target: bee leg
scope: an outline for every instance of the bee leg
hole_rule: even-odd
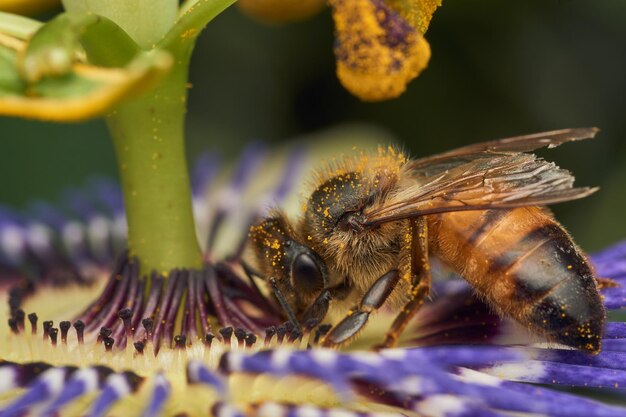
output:
[[[411,263],[405,267],[410,268],[411,280],[410,299],[405,305],[395,319],[387,333],[384,341],[381,347],[388,348],[395,346],[399,337],[409,322],[415,315],[423,304],[430,290],[431,278],[431,274],[428,256],[428,235],[427,222],[425,217],[415,219],[411,219],[410,223],[412,239],[410,249],[410,256],[405,258]]]
[[[280,309],[274,304],[276,303],[271,302],[264,292],[260,289],[256,281],[257,278],[265,281],[261,273],[256,270],[246,262],[241,259],[240,263],[252,287],[260,297],[261,302],[271,311],[280,314]]]
[[[271,277],[267,280],[269,282],[273,292],[280,305],[287,316],[289,322],[293,325],[295,329],[302,330],[299,321],[298,321],[294,312],[283,293],[280,289],[277,283],[275,278]]]
[[[315,325],[319,324],[323,320],[327,313],[329,308],[330,301],[332,297],[330,291],[327,289],[320,293],[320,294],[313,303],[313,304],[306,309],[302,316],[302,323],[315,323]]]
[[[346,343],[360,331],[365,326],[372,311],[376,310],[382,306],[394,289],[399,279],[400,275],[398,270],[393,269],[378,278],[365,294],[362,299],[359,307],[331,329],[329,333],[322,339],[322,345],[326,347],[336,346]]]

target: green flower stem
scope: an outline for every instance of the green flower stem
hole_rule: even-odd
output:
[[[195,229],[192,213],[190,185],[184,150],[184,121],[187,92],[187,73],[191,48],[186,53],[177,55],[175,66],[160,86],[141,97],[121,105],[107,119],[114,142],[124,194],[129,232],[129,248],[131,255],[139,257],[143,274],[155,270],[163,273],[175,268],[200,268],[202,260]]]

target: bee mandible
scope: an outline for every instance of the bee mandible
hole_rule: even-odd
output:
[[[579,128],[528,135],[471,145],[421,159],[408,159],[394,148],[380,149],[377,153],[346,158],[319,171],[315,189],[308,198],[302,216],[294,222],[278,210],[250,229],[250,242],[256,256],[258,275],[265,279],[288,320],[297,327],[309,322],[320,323],[331,310],[342,312],[344,317],[323,336],[322,345],[331,347],[349,344],[366,325],[371,314],[385,304],[398,312],[386,335],[382,346],[394,346],[403,330],[428,297],[431,285],[430,257],[436,257],[466,280],[481,298],[503,315],[511,317],[528,329],[554,342],[594,353],[599,351],[605,315],[593,270],[585,256],[565,230],[543,206],[585,197],[595,192],[596,188],[576,188],[571,173],[531,153],[534,149],[594,137],[596,128]]]

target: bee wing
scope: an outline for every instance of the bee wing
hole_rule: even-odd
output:
[[[528,152],[544,147],[552,148],[567,142],[593,138],[600,129],[592,127],[590,128],[573,128],[507,138],[474,144],[459,148],[446,152],[408,162],[408,166],[412,171],[414,176],[430,176],[437,172],[441,172],[476,159],[492,157],[494,154]]]
[[[416,177],[412,177],[414,183],[402,188],[402,191],[388,197],[382,207],[374,207],[364,211],[364,226],[372,226],[391,221],[424,215],[454,211],[479,210],[528,206],[545,205],[582,198],[595,192],[598,188],[573,188],[574,178],[570,172],[540,158],[533,154],[517,153],[490,153],[455,165],[445,170],[433,172],[427,175],[422,169]],[[408,166],[404,168],[412,171],[414,167]]]

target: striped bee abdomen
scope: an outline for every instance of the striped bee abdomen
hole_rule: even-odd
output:
[[[431,246],[433,253],[453,268],[502,313],[509,315],[534,332],[544,335],[552,341],[592,352],[599,351],[605,314],[591,266],[564,229],[545,211],[535,206],[510,210],[473,211],[448,213],[430,217],[429,221]]]

